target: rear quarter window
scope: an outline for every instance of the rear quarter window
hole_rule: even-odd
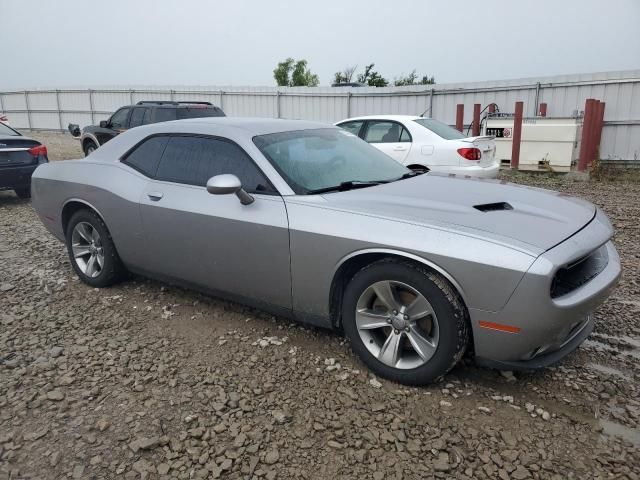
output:
[[[183,108],[177,108],[177,119],[199,118],[208,117],[221,117],[225,116],[224,112],[220,108],[216,107],[187,107]]]
[[[146,176],[151,178],[155,177],[158,167],[159,162],[161,158],[169,140],[169,136],[155,136],[145,140],[137,146],[122,159],[122,162]]]
[[[156,123],[161,122],[176,120],[176,108],[156,108],[153,116],[152,123]]]
[[[466,138],[468,137],[464,134],[452,127],[439,121],[429,118],[422,118],[414,120],[414,122],[426,128],[440,137],[446,140],[454,140]]]

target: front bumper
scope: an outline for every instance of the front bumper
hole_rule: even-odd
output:
[[[528,360],[510,361],[502,360],[493,360],[488,358],[476,357],[476,362],[478,365],[501,370],[532,370],[544,368],[553,365],[557,363],[580,346],[592,332],[595,324],[593,315],[590,314],[578,327],[574,335],[570,337],[556,350],[538,355]]]
[[[593,328],[592,312],[604,302],[618,281],[621,274],[620,259],[611,241],[612,227],[602,212],[598,211],[596,218],[572,237],[541,255],[533,263],[504,307],[498,313],[469,308],[473,331],[475,353],[478,363],[501,368],[539,368],[555,363],[579,346],[586,338]],[[586,283],[564,295],[554,298],[550,294],[552,281],[559,268],[599,248],[605,250],[608,260],[603,270]],[[486,325],[509,325],[510,331],[490,329]]]
[[[31,178],[33,173],[38,166],[38,164],[30,165],[10,167],[4,167],[0,168],[0,189],[24,188],[29,186],[31,182]]]

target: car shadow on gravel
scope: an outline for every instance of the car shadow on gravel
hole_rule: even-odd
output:
[[[0,207],[7,206],[17,205],[21,205],[30,203],[30,199],[21,199],[11,190],[4,191],[0,191]]]

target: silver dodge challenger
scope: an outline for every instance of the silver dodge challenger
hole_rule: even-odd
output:
[[[533,369],[551,365],[578,347],[594,328],[593,312],[607,297],[620,276],[620,260],[611,240],[613,229],[605,214],[588,202],[562,194],[495,181],[449,177],[411,171],[343,129],[314,122],[247,118],[202,118],[149,125],[128,130],[83,159],[40,165],[32,179],[33,205],[46,228],[66,245],[73,269],[83,282],[93,287],[108,287],[131,272],[223,297],[307,323],[343,331],[356,353],[375,374],[404,384],[419,385],[440,379],[468,352],[480,364],[501,369]]]

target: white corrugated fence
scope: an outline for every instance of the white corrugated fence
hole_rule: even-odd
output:
[[[315,120],[330,123],[352,116],[371,114],[423,114],[436,118],[449,124],[455,124],[456,103],[465,104],[465,125],[472,120],[473,104],[480,103],[483,107],[492,102],[497,104],[501,112],[513,112],[515,101],[524,101],[525,116],[535,116],[540,102],[548,103],[547,117],[568,117],[582,114],[586,98],[595,98],[605,102],[605,121],[601,144],[601,158],[612,160],[640,161],[640,70],[628,71],[532,78],[514,80],[421,86],[376,88],[372,87],[353,88],[313,87],[188,87],[184,86],[86,89],[72,88],[0,92],[0,113],[7,116],[12,127],[23,129],[65,130],[69,122],[83,126],[100,122],[121,106],[135,103],[141,100],[179,100],[208,101],[219,106],[230,116],[253,116]]]

